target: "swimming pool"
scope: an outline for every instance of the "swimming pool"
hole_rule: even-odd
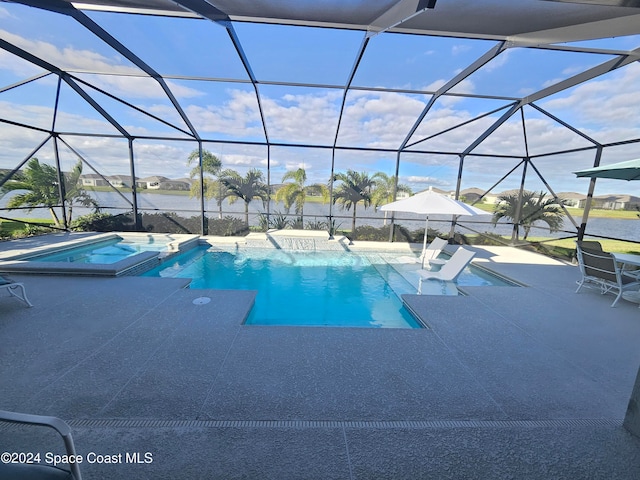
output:
[[[87,245],[82,245],[52,253],[48,253],[28,258],[30,261],[41,262],[60,262],[79,263],[102,264],[112,264],[142,252],[153,251],[162,251],[167,249],[167,243],[163,242],[151,241],[150,239],[134,240],[128,240],[118,237]]]
[[[179,277],[192,279],[191,288],[233,289],[258,290],[255,304],[245,324],[260,325],[346,326],[355,327],[400,328],[422,328],[419,323],[404,306],[399,297],[400,293],[415,293],[414,287],[390,270],[385,271],[388,265],[378,265],[372,262],[369,256],[350,252],[294,251],[255,248],[233,251],[212,250],[202,247],[177,257],[143,276]],[[393,289],[384,277],[385,273],[388,280],[394,283]]]
[[[136,275],[157,265],[164,259],[197,246],[199,242],[199,235],[128,232],[119,233],[97,233],[75,237],[71,234],[67,236],[52,235],[52,243],[47,242],[46,236],[39,242],[26,248],[9,249],[1,254],[3,272],[32,273],[58,275],[62,274],[111,276]]]

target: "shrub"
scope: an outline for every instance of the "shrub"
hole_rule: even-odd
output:
[[[542,243],[532,243],[534,250],[542,254],[553,258],[557,258],[570,261],[573,261],[576,255],[576,251],[575,248],[569,248],[561,246]]]
[[[373,241],[388,241],[390,233],[390,226],[374,227],[366,225],[361,225],[363,226],[356,227],[355,231],[348,235],[352,240]],[[401,225],[396,225],[394,231],[394,236],[393,241],[398,242],[417,243],[423,241],[424,235],[424,230],[419,230],[413,233]],[[429,233],[435,236],[438,232],[430,229]]]
[[[292,224],[283,213],[277,211],[270,215],[270,219],[268,220],[268,224],[269,228],[276,229],[280,230],[288,227]]]
[[[138,215],[142,231],[162,233],[187,234],[200,234],[202,228],[200,216],[193,216],[188,218],[182,217],[172,212],[166,213],[143,213]],[[72,223],[72,229],[78,231],[93,231],[100,232],[123,231],[135,231],[135,226],[131,213],[115,215],[104,213],[99,213],[79,217]],[[228,216],[222,219],[205,219],[209,235],[230,236],[239,236],[246,235],[249,231],[243,221],[237,218]]]
[[[328,223],[329,222],[323,221],[313,220],[315,221],[310,221],[306,224],[305,228],[309,230],[329,231],[328,230]]]
[[[506,239],[500,235],[493,233],[488,232],[484,232],[483,234],[471,236],[463,236],[468,243],[476,245],[501,246],[508,244],[508,240],[504,240]]]
[[[208,235],[225,236],[244,236],[248,234],[249,230],[243,220],[230,216],[226,216],[222,219],[210,219],[208,226]]]
[[[183,234],[198,233],[201,231],[201,217],[197,216],[186,218],[180,216],[173,212],[164,212],[149,214],[144,212],[141,216],[141,225],[143,230],[150,232]]]
[[[135,226],[133,220],[132,213],[114,215],[106,213],[93,213],[87,215],[81,216],[72,221],[71,225],[71,229],[75,231],[93,231],[100,232],[123,231],[133,231]]]

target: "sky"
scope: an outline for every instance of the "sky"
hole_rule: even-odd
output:
[[[375,152],[338,149],[335,154],[335,172],[348,169],[395,174],[397,150],[431,98],[431,93],[495,45],[493,41],[381,33],[370,40],[346,98],[338,137],[336,133],[345,85],[364,37],[364,32],[235,23],[234,28],[258,81],[267,134],[271,142],[304,145],[308,147],[270,147],[271,183],[279,183],[287,170],[304,167],[312,184],[329,180],[333,146],[383,149]],[[224,166],[242,172],[251,167],[266,169],[268,154],[256,94],[224,28],[208,21],[91,12],[87,15],[166,78],[165,82],[200,135],[223,143],[205,143],[204,147],[221,158]],[[137,177],[161,174],[174,179],[188,176],[187,156],[198,144],[189,141],[188,128],[158,83],[74,21],[63,16],[19,5],[0,4],[0,37],[64,69],[73,70],[80,86],[132,135],[171,137],[164,140],[134,140]],[[408,143],[420,142],[400,155],[400,181],[416,191],[432,186],[455,190],[459,161],[458,155],[506,111],[511,99],[480,99],[446,95],[437,100]],[[536,102],[538,106],[602,143],[636,139],[640,130],[640,66],[636,63]],[[466,157],[462,188],[489,188],[520,162],[527,150],[532,156],[587,146],[591,143],[532,107],[523,110],[526,121],[526,146],[520,114],[511,118],[473,151],[488,157]],[[452,92],[507,97],[525,96],[608,60],[612,56],[530,49],[509,49],[459,84]],[[94,169],[104,175],[129,174],[129,145],[108,122],[70,87],[62,82],[55,124],[58,132],[82,132],[93,136],[61,135],[60,156],[64,168],[76,163],[78,152],[86,161],[85,174]],[[49,131],[54,121],[57,78],[52,74],[18,87],[5,89],[45,71],[0,49],[0,118]],[[575,178],[570,172],[594,165],[594,151],[534,158],[533,163],[556,192],[571,191],[586,193],[589,181]],[[0,122],[0,168],[12,168],[27,157],[48,136],[44,132]],[[640,157],[638,144],[605,149],[602,164]],[[600,181],[595,194],[618,193],[640,194],[635,184]],[[630,50],[640,47],[640,37],[623,37],[598,42],[597,47]],[[520,185],[521,166],[495,189],[499,192]],[[48,142],[35,156],[48,163],[54,160],[53,142]],[[526,189],[548,189],[529,167]],[[411,153],[414,149],[455,153],[435,155]],[[100,91],[111,93],[130,105],[124,105]],[[225,141],[258,143],[238,146]],[[499,158],[491,155],[510,155],[518,158]],[[398,89],[394,92],[383,92],[380,88]]]

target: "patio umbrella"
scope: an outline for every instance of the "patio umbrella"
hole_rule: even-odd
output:
[[[451,215],[464,216],[487,215],[488,213],[475,207],[454,199],[448,196],[433,191],[430,186],[429,190],[421,192],[413,196],[384,205],[380,209],[384,211],[407,212],[426,215],[425,232],[423,244],[423,254],[426,249],[429,215]]]
[[[640,159],[635,159],[626,161],[573,172],[578,177],[603,178],[626,180],[640,180]]]

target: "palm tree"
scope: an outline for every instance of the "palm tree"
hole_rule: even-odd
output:
[[[263,181],[263,176],[262,172],[255,168],[249,170],[244,177],[232,170],[227,170],[221,173],[221,182],[226,187],[231,203],[239,198],[243,200],[245,204],[245,224],[249,227],[249,217],[248,208],[251,201],[256,198],[260,198],[265,204],[269,199],[269,193],[267,185]]]
[[[355,233],[356,223],[356,208],[358,203],[362,202],[365,209],[372,203],[372,191],[377,182],[365,172],[358,172],[348,169],[346,173],[336,173],[333,178],[334,182],[342,182],[334,189],[333,196],[333,204],[337,202],[342,204],[343,208],[350,209],[353,207],[352,221],[352,227],[351,231]]]
[[[322,195],[324,199],[328,198],[328,189],[326,185],[316,184],[308,186],[305,185],[307,178],[305,169],[299,167],[297,170],[287,171],[282,178],[282,183],[292,179],[294,181],[286,183],[276,191],[275,201],[283,201],[287,213],[289,213],[291,206],[295,205],[295,209],[296,213],[299,217],[303,217],[304,205],[306,199],[306,195],[310,193],[317,193]]]
[[[67,225],[71,224],[73,209],[74,205],[78,204],[84,207],[93,208],[96,214],[99,210],[99,205],[97,201],[90,196],[82,186],[80,178],[82,174],[82,161],[79,159],[70,172],[63,174],[64,188],[64,200],[66,204],[67,220]]]
[[[564,210],[561,208],[565,204],[564,200],[551,197],[545,198],[547,194],[541,191],[538,193],[530,191],[523,191],[522,196],[522,202],[520,210],[520,220],[518,221],[518,211],[519,195],[515,193],[503,195],[499,197],[499,203],[495,206],[492,222],[494,227],[501,218],[510,219],[513,223],[513,237],[516,241],[519,237],[519,227],[522,226],[524,230],[524,235],[523,240],[526,240],[534,223],[539,221],[547,224],[551,233],[560,230],[563,225]]]
[[[0,195],[2,196],[11,191],[23,190],[26,192],[16,194],[7,203],[8,208],[17,208],[27,206],[29,211],[42,206],[48,208],[56,226],[63,225],[54,208],[61,204],[60,198],[59,181],[57,170],[54,166],[42,163],[35,157],[29,160],[23,172],[16,174],[15,178],[6,182],[0,189]],[[96,201],[88,195],[80,183],[80,176],[82,172],[82,163],[80,159],[70,171],[62,175],[63,184],[62,188],[63,196],[62,203],[66,206],[67,216],[64,220],[68,225],[72,220],[73,205],[81,205],[85,207],[92,207],[98,212],[99,207]]]
[[[377,207],[394,201],[394,188],[396,193],[406,193],[410,195],[412,194],[411,188],[409,186],[402,184],[396,184],[397,178],[396,176],[389,176],[381,171],[377,173],[371,178],[375,180],[376,184],[372,194],[372,201],[377,210]],[[386,226],[388,212],[385,211],[384,224]]]
[[[201,189],[200,178],[200,153],[198,148],[189,154],[187,165],[189,166],[196,164],[190,172],[190,178],[194,180],[191,186],[190,197],[200,198],[202,190],[204,191],[204,198],[208,200],[215,198],[219,209],[219,218],[222,218],[222,201],[226,198],[224,188],[221,182],[211,177],[218,177],[222,167],[221,161],[213,154],[207,150],[202,150],[202,173],[203,171],[204,188]]]

